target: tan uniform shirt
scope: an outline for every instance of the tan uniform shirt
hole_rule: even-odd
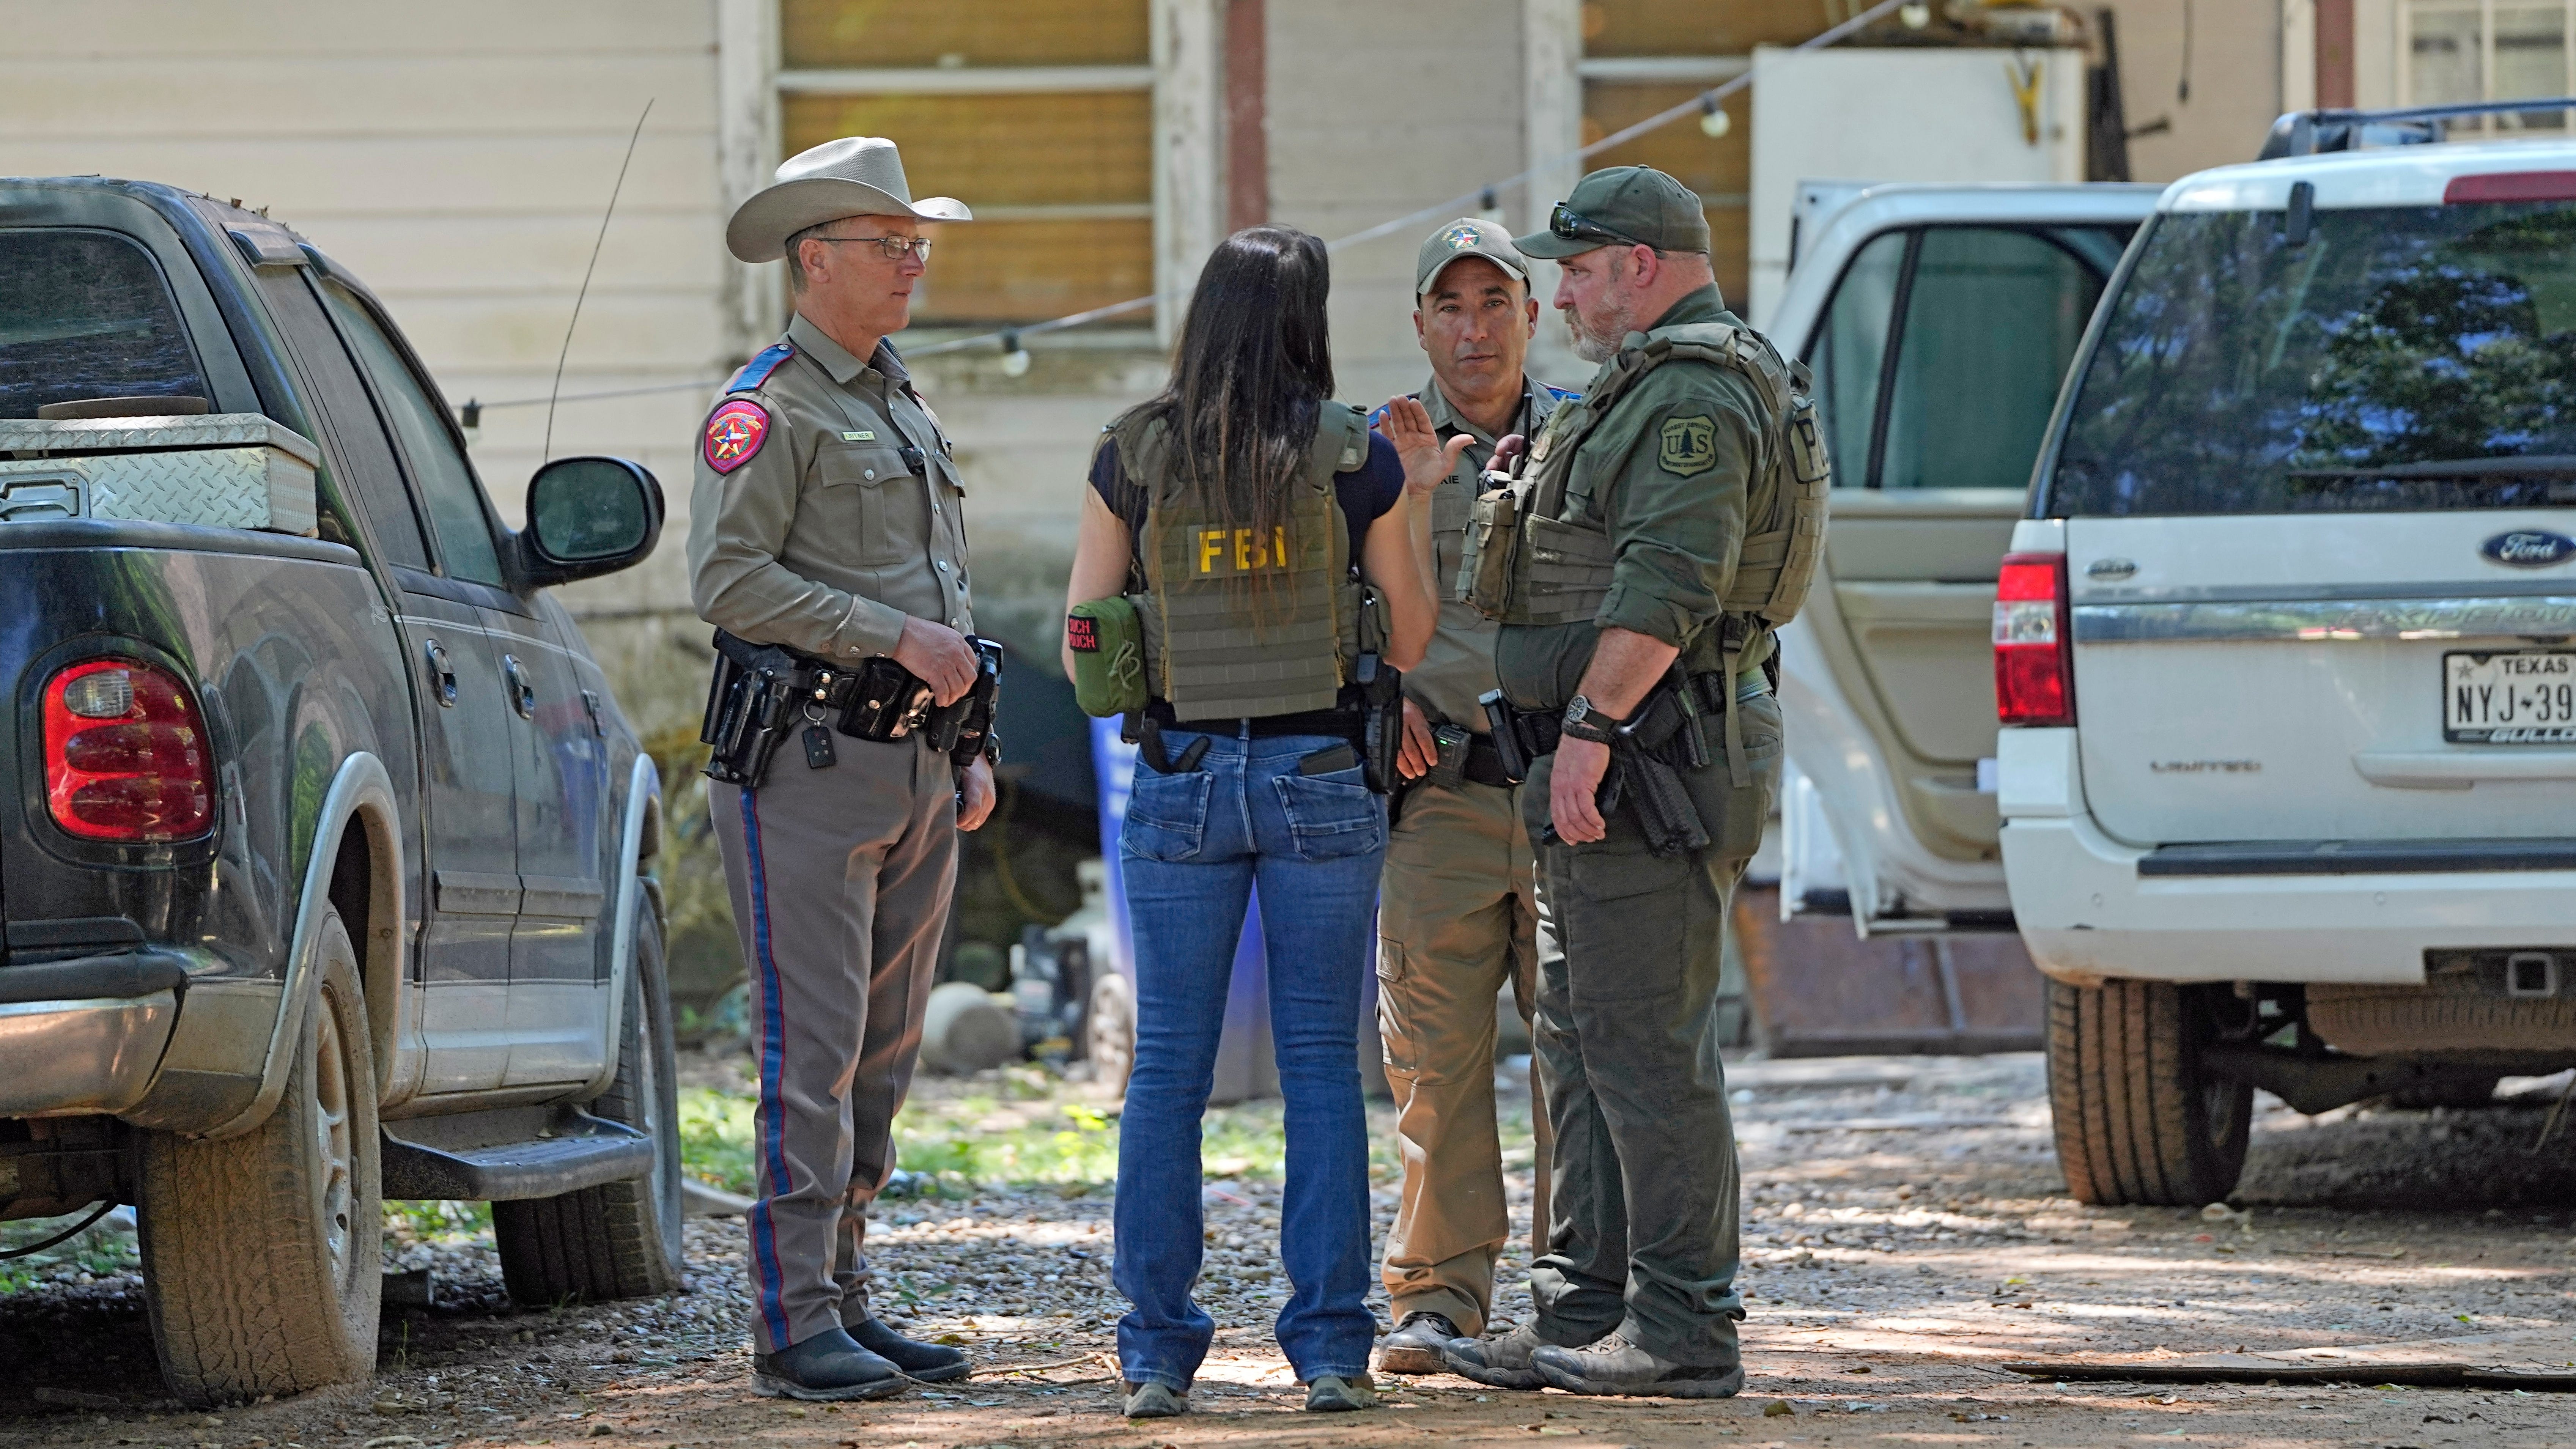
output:
[[[947,440],[889,344],[864,363],[799,314],[782,341],[794,353],[761,374],[772,353],[755,359],[711,415],[698,443],[688,551],[693,605],[702,618],[752,643],[778,644],[822,657],[891,654],[910,615],[966,631],[973,627],[961,487]]]
[[[1499,439],[1475,427],[1453,408],[1434,378],[1418,394],[1442,443],[1463,433],[1474,439],[1458,460],[1451,476],[1438,485],[1432,496],[1432,542],[1441,600],[1435,634],[1419,667],[1404,674],[1405,691],[1436,721],[1448,721],[1482,734],[1489,728],[1478,698],[1498,685],[1494,654],[1499,625],[1462,601],[1457,585],[1464,544],[1481,475]],[[1525,377],[1524,399],[1511,428],[1533,439],[1560,402],[1574,396]]]

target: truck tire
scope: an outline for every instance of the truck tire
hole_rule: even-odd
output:
[[[2252,1088],[2202,1074],[2198,1051],[2207,1031],[2183,989],[2166,983],[2114,981],[2094,989],[2049,982],[2047,1062],[2058,1153],[2070,1195],[2087,1204],[2192,1206],[2223,1200],[2242,1174],[2250,1126]]]
[[[382,1228],[375,1066],[354,948],[336,911],[326,910],[312,948],[319,988],[302,1024],[283,1095],[267,1121],[249,1133],[218,1141],[194,1141],[160,1131],[140,1134],[137,1218],[149,1316],[159,1360],[171,1391],[190,1404],[222,1404],[371,1377],[377,1356]]]
[[[507,1290],[515,1301],[532,1306],[673,1294],[681,1289],[683,1276],[683,1214],[675,1052],[659,914],[650,899],[639,901],[635,961],[622,1018],[618,1073],[610,1089],[587,1107],[592,1115],[636,1128],[655,1139],[654,1169],[643,1178],[594,1186],[548,1198],[492,1204],[496,1245]]]

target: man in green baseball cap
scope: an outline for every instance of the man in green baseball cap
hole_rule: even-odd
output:
[[[1598,1394],[1725,1397],[1741,1389],[1737,1157],[1714,1030],[1722,944],[1733,889],[1758,845],[1778,792],[1781,719],[1764,671],[1777,623],[1794,613],[1822,540],[1825,471],[1802,374],[1725,307],[1712,274],[1702,201],[1672,177],[1644,166],[1594,171],[1517,250],[1560,265],[1555,299],[1584,357],[1606,365],[1538,434],[1523,475],[1479,500],[1462,577],[1471,603],[1496,620],[1502,731],[1527,764],[1519,801],[1538,854],[1543,909],[1534,1043],[1555,1145],[1548,1252],[1530,1272],[1536,1318],[1500,1338],[1452,1340],[1442,1353],[1450,1368],[1486,1384]]]

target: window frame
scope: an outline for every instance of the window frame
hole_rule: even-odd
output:
[[[1167,147],[1161,123],[1165,78],[1150,56],[1143,63],[1016,66],[792,68],[785,63],[782,0],[765,0],[771,10],[773,45],[766,100],[775,125],[790,96],[837,98],[1110,92],[1145,94],[1150,115],[1148,142],[1159,174]],[[1091,220],[1107,217],[1148,222],[1149,265],[1158,265],[1164,244],[1162,215],[1151,197],[1142,202],[1017,205],[982,205],[963,197],[978,221]],[[916,324],[916,330],[979,332],[1000,324],[969,322]],[[783,135],[772,134],[770,149],[784,157]],[[1158,295],[1152,311],[1158,317],[1168,302]],[[1049,319],[1029,318],[1019,325]]]
[[[1873,392],[1865,471],[1858,481],[1844,484],[1838,477],[1835,486],[1884,491],[1883,468],[1895,383],[1902,358],[1911,300],[1924,240],[1933,230],[2007,232],[2028,236],[2047,244],[2099,278],[2095,308],[2116,277],[2121,259],[2116,255],[2105,268],[2055,233],[2070,230],[2113,231],[2117,223],[2085,222],[2038,224],[2001,221],[1903,222],[1871,233],[1849,251],[1800,351],[1801,361],[1811,368],[1852,269],[1871,246],[1890,234],[1902,234],[1905,243],[1890,301],[1886,335]],[[2042,432],[2042,454],[2047,452],[2051,432]],[[2074,357],[2083,356],[2083,342],[2080,336]]]
[[[470,589],[462,598],[515,613],[529,612],[512,585],[517,533],[501,524],[451,408],[405,337],[373,294],[354,278],[336,270],[302,269],[318,304],[367,391],[404,478],[405,486],[429,550],[434,574],[424,576],[403,568],[406,587],[417,587],[419,580],[433,578],[444,587],[422,591],[446,594]],[[323,286],[340,286],[385,338],[399,362],[428,401],[465,472],[471,494],[493,545],[502,582],[498,586],[455,576],[449,568],[444,546],[420,483],[420,464],[412,458],[399,427],[394,425],[379,382],[348,335]]]
[[[2394,9],[2394,76],[2400,106],[2450,103],[2451,98],[2426,98],[2416,96],[2414,54],[2417,17],[2430,13],[2466,13],[2475,15],[2478,24],[2477,93],[2470,103],[2496,100],[2496,18],[2500,3],[2508,8],[2535,9],[2546,0],[2402,0]],[[2475,117],[2452,121],[2451,129],[2489,138],[2531,137],[2565,139],[2576,129],[2576,108],[2555,113],[2561,118],[2558,128],[2529,126],[2528,117],[2552,114],[2546,111],[2526,113],[2519,117]],[[2556,0],[2561,13],[2561,94],[2576,94],[2576,0]],[[2509,130],[2504,123],[2509,119],[2515,123]]]

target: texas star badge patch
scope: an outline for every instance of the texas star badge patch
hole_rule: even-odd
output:
[[[736,399],[723,404],[708,418],[702,448],[705,461],[719,474],[727,474],[751,460],[761,448],[770,427],[770,416],[757,403]]]
[[[1667,471],[1686,476],[1704,471],[1715,461],[1714,428],[1713,418],[1703,415],[1670,419],[1662,425],[1660,432],[1659,463]]]

